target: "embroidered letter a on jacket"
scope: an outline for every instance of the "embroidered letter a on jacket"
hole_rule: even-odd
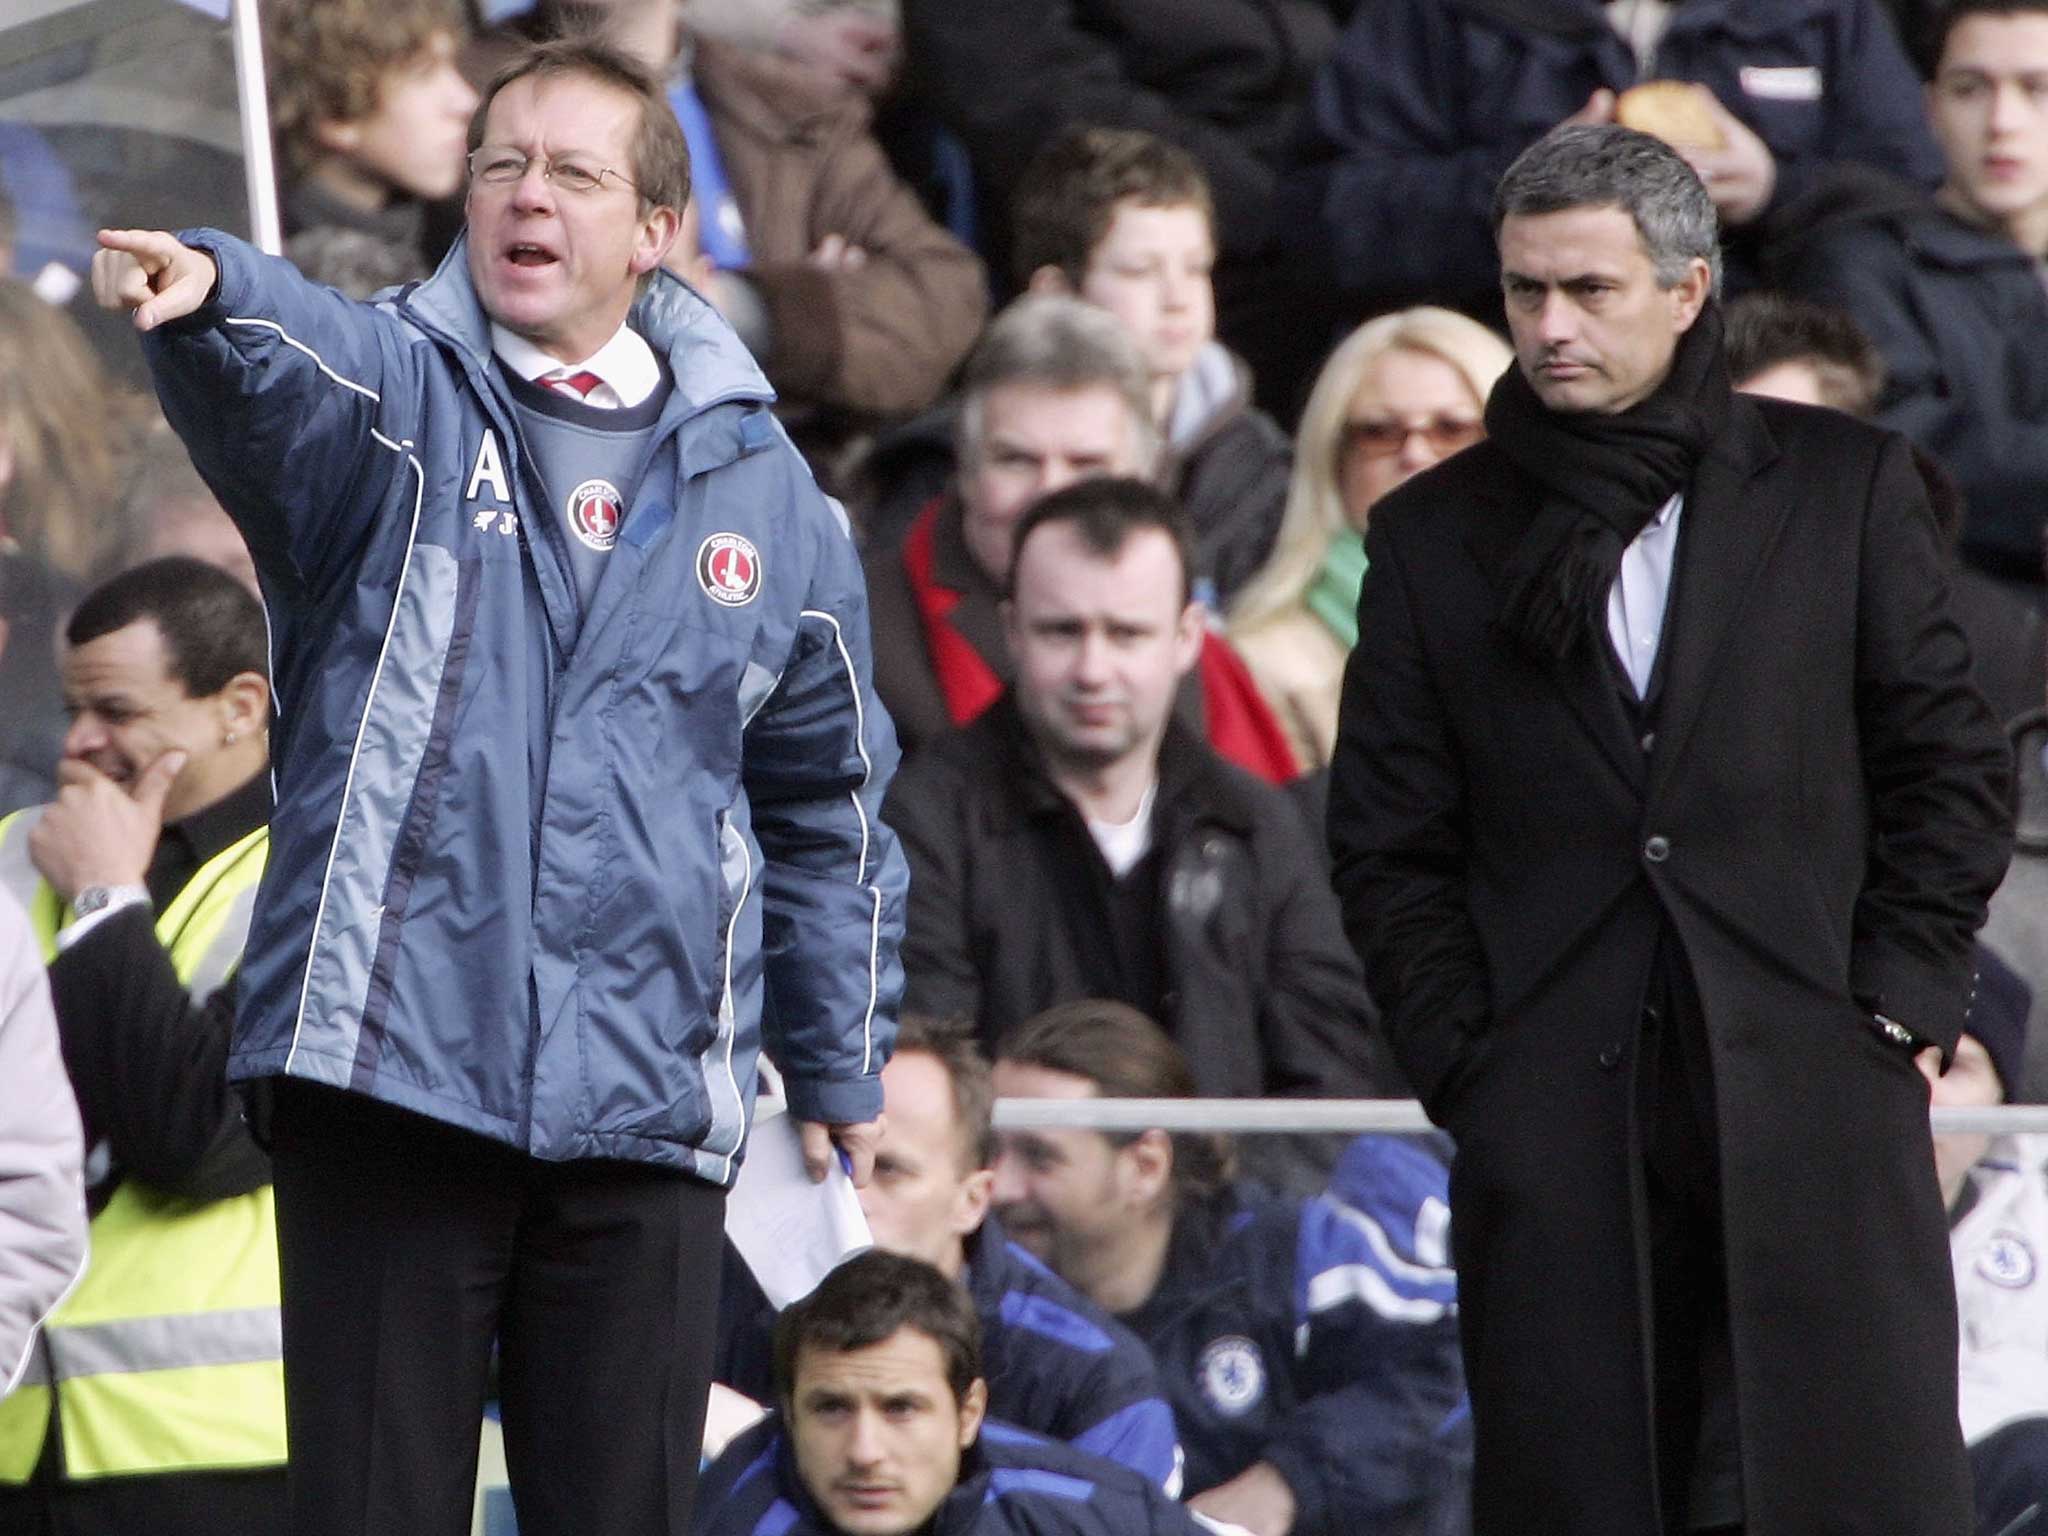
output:
[[[481,486],[488,484],[495,499],[501,502],[511,501],[510,493],[494,431],[486,428],[468,482],[464,499],[474,501]]]

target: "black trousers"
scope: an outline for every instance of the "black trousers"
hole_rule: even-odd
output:
[[[481,1422],[496,1343],[508,1472],[523,1536],[600,1532],[684,1536],[696,1480],[717,1310],[724,1191],[675,1171],[613,1161],[551,1162],[354,1094],[281,1081],[270,1116],[283,1290],[283,1331],[293,1536],[464,1536],[470,1526]]]

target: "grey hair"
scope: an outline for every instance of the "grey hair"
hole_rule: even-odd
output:
[[[1630,215],[1663,288],[1680,283],[1695,256],[1708,262],[1714,295],[1720,293],[1722,272],[1717,213],[1704,185],[1688,163],[1662,140],[1615,124],[1574,124],[1556,127],[1523,152],[1500,178],[1492,202],[1492,228],[1497,240],[1506,217],[1547,214],[1585,207],[1617,206]]]
[[[1115,392],[1124,403],[1133,437],[1134,473],[1148,476],[1156,465],[1161,439],[1151,403],[1151,374],[1137,346],[1120,321],[1103,308],[1068,296],[1026,295],[1009,304],[990,323],[964,367],[955,448],[962,467],[977,465],[982,447],[986,397],[996,388],[1019,383],[1058,393],[1102,386]]]

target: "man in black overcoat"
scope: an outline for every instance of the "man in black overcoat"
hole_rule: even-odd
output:
[[[1974,995],[1969,945],[2008,856],[2010,756],[1948,613],[1940,542],[1906,443],[1833,412],[1733,395],[1721,356],[1716,229],[1709,193],[1681,158],[1651,137],[1606,125],[1560,128],[1523,154],[1499,184],[1494,216],[1517,360],[1488,401],[1488,439],[1418,477],[1374,509],[1357,647],[1346,678],[1328,817],[1337,888],[1397,1053],[1431,1114],[1460,1145],[1451,1189],[1463,1339],[1477,1428],[1475,1523],[1480,1536],[1745,1531],[1751,1536],[1947,1536],[1970,1527],[1968,1475],[1954,1409],[1957,1326],[1917,1052],[1952,1053]]]

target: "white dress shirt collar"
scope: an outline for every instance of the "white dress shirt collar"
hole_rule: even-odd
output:
[[[660,382],[660,367],[649,344],[627,325],[622,325],[600,349],[581,361],[567,365],[495,321],[490,328],[493,351],[506,368],[529,382],[559,370],[594,373],[602,382],[585,397],[586,403],[607,408],[629,408],[640,404],[652,395]]]

